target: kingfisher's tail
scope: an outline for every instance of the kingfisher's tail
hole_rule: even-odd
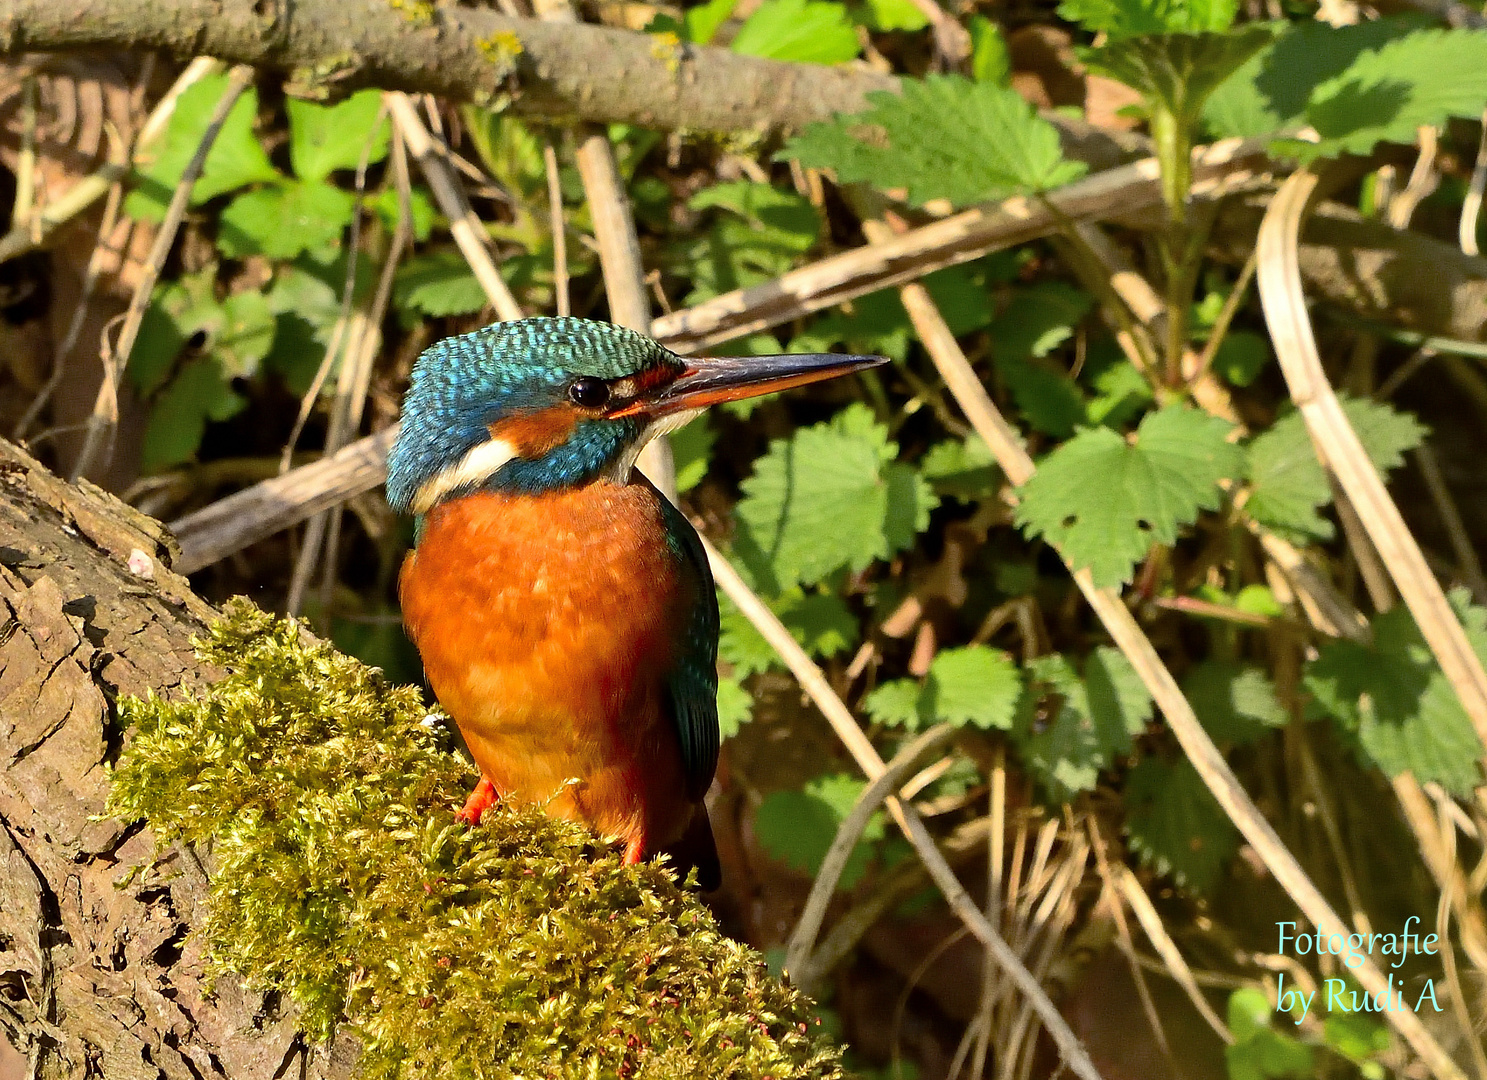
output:
[[[721,885],[721,868],[713,833],[705,805],[699,803],[683,836],[665,850],[678,874],[684,877],[692,868],[696,867],[698,886],[705,891],[713,891]]]

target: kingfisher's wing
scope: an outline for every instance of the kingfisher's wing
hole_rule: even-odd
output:
[[[690,586],[689,609],[679,629],[680,642],[675,664],[667,680],[672,720],[678,735],[689,798],[700,802],[715,774],[720,742],[717,708],[717,653],[719,633],[719,614],[713,578],[699,537],[685,516],[661,494],[669,539],[683,563],[683,572]]]

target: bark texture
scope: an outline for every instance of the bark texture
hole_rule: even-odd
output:
[[[174,544],[163,527],[98,489],[69,487],[12,445],[0,440],[0,874],[0,1029],[32,1062],[36,1077],[170,1078],[274,1078],[292,1065],[315,1077],[349,1076],[355,1048],[341,1043],[322,1053],[305,1047],[290,1011],[223,976],[208,993],[198,945],[189,934],[208,885],[201,858],[183,849],[164,854],[164,881],[133,884],[129,870],[151,858],[155,841],[143,827],[100,818],[110,778],[106,766],[121,744],[113,707],[118,695],[168,694],[201,685],[213,675],[195,660],[190,640],[213,612],[167,564]]]

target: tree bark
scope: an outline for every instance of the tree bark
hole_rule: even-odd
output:
[[[163,873],[136,883],[130,869],[151,859],[155,844],[149,830],[102,817],[111,762],[122,743],[113,705],[119,695],[169,694],[202,685],[214,675],[196,660],[189,640],[213,613],[167,565],[174,543],[162,526],[91,485],[68,487],[24,453],[0,439],[0,861],[0,1030],[32,1061],[34,1077],[77,1077],[269,1080],[302,1057],[305,1076],[348,1077],[355,1060],[355,1043],[344,1039],[323,1050],[308,1047],[296,1028],[293,1010],[222,975],[208,989],[199,942],[190,933],[206,894],[207,876],[195,853],[178,848],[163,854]]]

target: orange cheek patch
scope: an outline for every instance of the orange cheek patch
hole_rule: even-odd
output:
[[[578,419],[576,412],[571,406],[564,404],[505,419],[489,426],[489,430],[493,438],[505,441],[521,457],[530,459],[540,457],[563,443],[573,431]]]

